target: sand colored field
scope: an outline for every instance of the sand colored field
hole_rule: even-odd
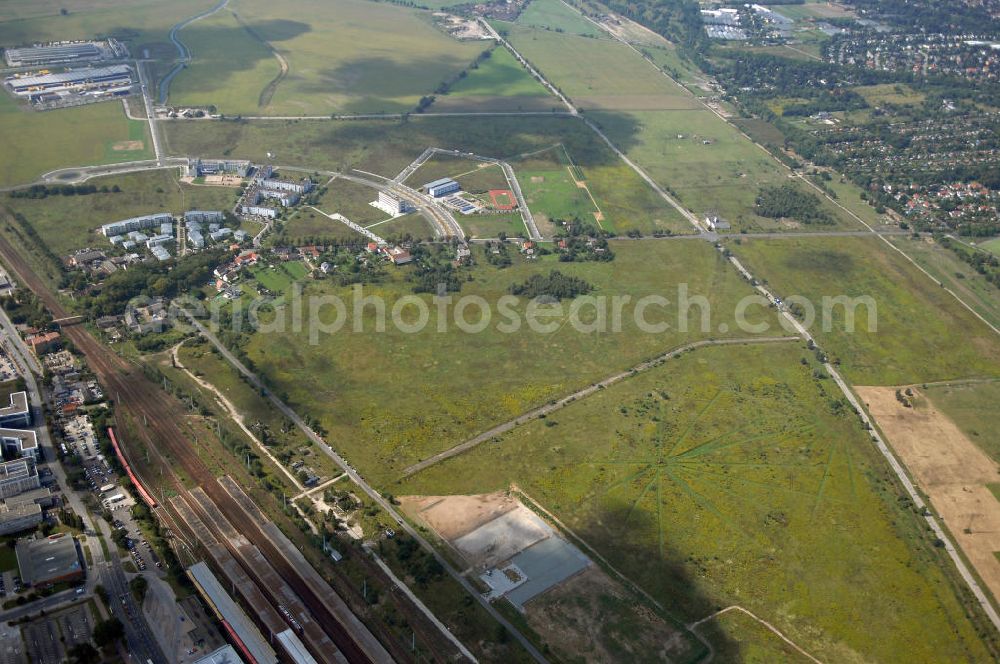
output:
[[[912,388],[911,408],[904,406],[896,397],[896,387],[857,387],[857,392],[866,404],[894,450],[922,490],[927,494],[934,509],[940,516],[973,566],[995,597],[1000,597],[1000,564],[994,552],[1000,552],[1000,502],[986,485],[1000,481],[1000,473],[995,463],[958,428],[951,419],[935,408],[916,388]]]
[[[471,532],[480,526],[518,507],[519,503],[515,499],[503,492],[489,494],[471,495],[403,497],[400,500],[404,511],[423,522],[445,540],[451,541],[459,538]]]
[[[128,140],[124,141],[119,141],[114,143],[112,147],[113,151],[129,151],[142,150],[144,147],[144,142],[140,140]]]

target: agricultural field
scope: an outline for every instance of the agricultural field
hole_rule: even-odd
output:
[[[981,661],[990,657],[958,598],[944,558],[928,537],[918,515],[902,504],[888,468],[831,380],[818,378],[813,354],[798,342],[698,349],[578,401],[542,420],[535,420],[400,482],[394,495],[445,495],[500,490],[513,485],[558,518],[564,527],[655,598],[667,598],[666,609],[681,623],[702,619],[721,607],[738,604],[775,626],[819,661],[898,661],[902,652],[909,661]],[[782,648],[754,621],[728,619],[704,627],[727,638],[728,661],[742,661],[742,647],[759,658]]]
[[[16,101],[3,89],[0,93],[0,153],[19,156],[0,162],[0,186],[6,186],[30,183],[46,172],[64,167],[115,163],[152,158],[152,152],[144,123],[127,119],[120,103],[104,102],[72,108],[35,112]]]
[[[957,301],[907,261],[876,238],[812,238],[757,241],[746,237],[728,246],[759,279],[765,280],[777,296],[785,298],[799,294],[815,305],[817,317],[811,329],[822,349],[840,366],[850,383],[865,385],[897,385],[964,378],[1000,376],[1000,339]],[[875,305],[874,330],[869,325],[867,308],[863,305],[856,309],[854,332],[847,331],[844,306],[833,307],[825,327],[822,318],[822,297],[871,297]]]
[[[484,44],[457,41],[433,25],[430,13],[386,4],[374,4],[360,0],[290,0],[279,5],[265,0],[236,0],[216,16],[193,24],[180,33],[183,40],[192,37],[197,41],[192,47],[194,62],[174,79],[182,100],[197,90],[199,103],[213,103],[225,114],[262,115],[321,115],[336,112],[400,112],[414,109],[419,99],[465,69],[484,48]],[[248,56],[242,67],[222,55],[233,50]],[[204,55],[197,49],[197,43],[210,46]],[[287,63],[287,72],[280,73],[279,59]]]
[[[462,295],[479,295],[491,304],[530,275],[558,270],[588,280],[595,296],[628,295],[633,299],[622,308],[621,332],[580,334],[565,322],[557,334],[536,332],[524,324],[517,333],[505,333],[496,327],[502,319],[496,311],[486,329],[474,335],[460,330],[451,317],[445,322],[447,333],[437,333],[437,308],[432,304],[427,329],[410,335],[388,323],[384,333],[373,333],[375,310],[368,306],[362,319],[352,320],[337,335],[320,335],[310,344],[307,333],[288,331],[254,335],[245,347],[248,356],[276,390],[286,394],[292,406],[319,419],[334,446],[343,451],[368,478],[380,481],[392,479],[408,465],[527,410],[694,339],[710,336],[742,336],[733,323],[735,304],[751,289],[708,243],[612,242],[615,261],[603,263],[559,263],[554,255],[535,261],[522,261],[513,247],[514,266],[501,270],[487,264],[481,247],[473,248],[477,266],[462,273]],[[702,330],[701,309],[696,305],[690,311],[690,330],[685,332],[674,306],[646,311],[647,320],[660,323],[665,315],[673,328],[654,333],[641,332],[633,317],[636,298],[661,293],[673,303],[679,302],[678,285],[685,284],[689,295],[705,295],[711,305],[706,329]],[[364,294],[385,297],[387,311],[412,289],[406,278],[416,266],[389,269],[390,278],[364,288]],[[340,295],[352,312],[352,289],[335,287],[328,280],[308,283],[305,294]],[[747,312],[755,320],[774,320],[771,311],[758,309]],[[469,323],[479,320],[475,306],[464,313]],[[592,313],[583,311],[581,317],[592,321]],[[517,356],[516,370],[509,362]],[[523,313],[524,301],[515,307]]]
[[[893,237],[891,241],[931,275],[957,294],[977,312],[992,324],[1000,329],[1000,289],[988,281],[967,263],[962,260],[952,251],[939,245],[932,238],[926,237],[916,239],[909,237]]]
[[[1000,381],[970,381],[921,386],[921,392],[941,411],[976,445],[991,458],[994,463],[1000,464],[1000,433],[996,426],[996,404],[1000,402]]]
[[[527,7],[518,17],[515,23],[521,26],[544,29],[555,32],[606,39],[610,36],[574,9],[568,6],[560,0],[531,0]]]
[[[445,95],[437,95],[431,111],[524,111],[565,110],[559,101],[539,82],[527,72],[506,48],[496,48],[491,51],[491,56],[474,68],[470,68],[467,75],[454,84]]]
[[[514,47],[580,108],[586,111],[598,110],[689,109],[701,108],[699,102],[626,45],[615,41],[594,39],[511,25],[509,38]]]
[[[101,189],[119,187],[121,191],[70,196],[51,195],[43,199],[11,198],[1,201],[10,211],[22,214],[50,249],[61,257],[83,247],[109,247],[107,240],[96,231],[102,224],[130,217],[158,212],[169,212],[176,214],[192,209],[226,210],[235,204],[236,192],[229,188],[180,184],[173,169],[147,172],[91,179],[88,183]],[[79,214],[82,207],[86,208],[86,214]]]
[[[781,230],[830,230],[834,228],[857,228],[857,223],[827,200],[820,204],[836,221],[831,225],[806,225],[793,220],[778,220],[762,217],[754,213],[755,201],[761,186],[789,183],[789,173],[784,167],[731,126],[709,111],[703,110],[616,113],[600,112],[591,114],[594,120],[619,147],[697,216],[713,211],[731,223],[734,229],[750,231]],[[796,183],[801,189],[807,185]]]

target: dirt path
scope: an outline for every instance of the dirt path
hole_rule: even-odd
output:
[[[706,346],[749,344],[798,341],[801,337],[793,336],[704,340],[698,341],[675,348],[661,355],[601,380],[553,402],[527,412],[513,419],[496,426],[466,441],[406,468],[403,472],[403,478],[412,475],[449,458],[456,456],[528,422],[553,413],[578,400],[584,398],[638,373],[643,372],[667,360],[672,359],[687,351]]]
[[[177,368],[184,372],[187,376],[202,388],[212,393],[227,412],[229,416],[254,443],[260,453],[266,456],[289,480],[301,493],[305,488],[295,475],[291,472],[277,459],[246,425],[243,416],[227,397],[213,385],[200,378],[184,366],[179,357],[179,349],[184,344],[183,340],[171,349],[171,355]]]
[[[856,391],[864,401],[896,453],[924,492],[983,581],[995,597],[1000,597],[1000,564],[994,552],[1000,552],[1000,500],[988,489],[989,484],[1000,482],[997,465],[952,422],[915,388],[910,388],[914,397],[906,397],[913,406],[907,407],[896,398],[896,387],[856,387]]]

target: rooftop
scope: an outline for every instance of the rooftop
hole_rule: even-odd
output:
[[[24,539],[17,542],[16,551],[21,577],[26,584],[37,585],[75,573],[80,573],[82,569],[74,538],[70,536],[57,536],[52,538],[38,539]]]

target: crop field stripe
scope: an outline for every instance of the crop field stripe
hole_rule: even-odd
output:
[[[810,497],[815,497],[815,492],[806,491],[799,489],[795,489],[788,487],[783,487],[775,483],[758,480],[753,480],[746,478],[739,478],[739,482],[749,484],[759,485],[771,489],[777,489],[788,492]],[[676,466],[690,472],[694,472],[714,476],[725,479],[735,479],[733,475],[716,471],[706,469],[703,463],[697,465],[684,463],[686,464],[676,464]],[[727,490],[716,484],[717,489],[724,491]],[[791,466],[797,468],[810,467],[808,466]],[[773,467],[765,464],[764,467]],[[733,495],[738,497],[738,494],[733,493]]]
[[[778,437],[773,433],[769,432],[741,440],[731,441],[719,444],[706,448],[699,446],[686,451],[678,455],[677,458],[686,459],[699,457],[705,454],[716,452],[738,445],[746,443],[756,442],[763,439]],[[814,428],[814,425],[809,424],[785,433],[782,437],[805,432]]]
[[[659,474],[656,474],[644,488],[632,503],[622,524],[623,526],[627,526],[633,514],[654,484],[659,482]],[[658,489],[658,497],[659,495],[659,487]]]
[[[691,419],[687,427],[676,441],[668,453],[668,455],[672,455],[675,449],[684,442],[704,415],[710,410],[721,397],[724,390],[720,389],[713,397],[698,413],[695,417]]]
[[[764,418],[762,417],[730,430],[695,446],[678,455],[677,458],[682,458],[697,450],[702,449],[730,436],[742,433],[747,429],[755,426],[762,422]]]
[[[827,482],[830,475],[835,453],[837,448],[833,447],[830,451],[827,461],[825,465],[824,472],[817,492],[815,495],[815,501],[812,512],[814,518],[820,506]]]

